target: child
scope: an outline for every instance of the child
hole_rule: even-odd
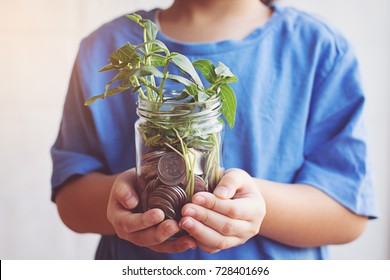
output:
[[[52,149],[54,166],[52,179],[53,197],[63,222],[76,232],[93,232],[103,235],[96,255],[99,259],[327,259],[326,245],[350,242],[362,233],[368,219],[376,216],[361,115],[365,101],[359,78],[356,59],[348,43],[339,33],[311,15],[289,8],[282,8],[268,1],[248,0],[176,0],[170,8],[139,13],[142,17],[155,21],[161,30],[157,38],[164,42],[170,50],[184,54],[192,60],[203,58],[227,64],[240,81],[233,86],[237,95],[237,109],[236,126],[232,129],[226,128],[224,142],[224,167],[229,168],[213,193],[199,193],[183,208],[181,221],[165,220],[162,210],[152,209],[144,213],[132,213],[139,201],[135,191],[135,162],[134,125],[136,118],[135,95],[121,94],[85,108],[84,101],[102,92],[114,73],[97,73],[113,51],[128,41],[135,45],[142,42],[142,29],[123,16],[103,26],[83,40],[73,70],[58,138]],[[183,228],[189,234],[174,240],[170,238]]]

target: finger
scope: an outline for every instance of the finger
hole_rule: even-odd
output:
[[[180,222],[180,226],[186,231],[195,239],[201,244],[210,248],[214,248],[216,250],[221,250],[233,247],[242,243],[241,239],[235,236],[224,236],[200,222],[191,217],[184,217]]]
[[[197,242],[197,247],[198,247],[202,250],[209,254],[213,254],[218,252],[222,250],[223,249],[213,248],[215,247],[210,247],[198,241]]]
[[[176,221],[172,220],[165,220],[165,221],[156,226],[150,227],[146,229],[130,233],[120,237],[130,241],[135,244],[139,246],[146,246],[146,247],[158,245],[166,241],[181,230]]]
[[[112,215],[110,222],[112,223],[118,234],[125,234],[125,235],[149,228],[160,223],[164,220],[164,214],[162,210],[158,209],[152,209],[144,213],[133,213],[127,210],[122,209],[118,209],[113,217]]]
[[[219,233],[224,236],[235,236],[240,238],[248,233],[252,232],[251,225],[248,221],[236,219],[232,219],[226,216],[212,210],[199,206],[195,204],[188,204],[183,207],[183,217],[191,217]]]
[[[191,201],[195,204],[214,211],[229,217],[233,219],[246,220],[250,220],[250,218],[256,210],[259,203],[260,202],[256,200],[251,198],[242,199],[244,198],[225,199],[221,199],[210,193],[205,192],[195,193]],[[182,209],[186,209],[186,205],[185,207]]]
[[[240,169],[228,169],[225,173],[218,184],[213,193],[218,197],[222,199],[228,199],[234,196],[238,197],[237,196],[237,192],[240,191],[245,193],[245,188],[252,187],[254,183],[250,175],[244,171]]]
[[[179,237],[178,239],[174,240],[168,240],[158,245],[148,247],[152,250],[156,252],[165,253],[180,253],[186,251],[190,249],[195,249],[197,245],[196,246],[196,241],[191,237],[187,235],[185,236]]]
[[[135,173],[133,169],[125,172],[118,176],[113,185],[113,189],[112,194],[113,198],[118,201],[121,205],[127,209],[132,209],[137,206],[139,201],[138,196],[134,187],[135,185]]]

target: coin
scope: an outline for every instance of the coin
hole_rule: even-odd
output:
[[[141,159],[143,160],[141,161],[147,162],[156,159],[158,159],[166,152],[162,150],[151,150],[153,151],[149,151],[143,154],[142,155]]]
[[[161,209],[164,213],[166,218],[175,220],[176,218],[176,214],[175,210],[165,203],[163,202],[156,202],[151,205],[149,205],[150,209],[155,208]]]
[[[173,195],[169,193],[169,189],[167,188],[165,191],[164,187],[160,187],[156,189],[149,195],[149,200],[156,197],[162,198],[166,200],[172,207],[172,208],[176,208],[177,207],[179,203],[179,199]]]
[[[147,205],[148,209],[154,208],[158,208],[165,212],[166,218],[177,219],[181,217],[180,213],[183,206],[187,201],[187,197],[185,191],[179,186],[172,186],[160,185],[154,189],[149,195],[147,201]]]
[[[172,187],[166,188],[165,191],[174,201],[174,202],[172,205],[176,208],[180,210],[181,206],[184,205],[183,200],[183,198],[180,193],[179,193],[177,188],[179,188],[181,187],[173,186]]]
[[[195,176],[194,179],[194,194],[198,192],[202,192],[207,191],[206,183],[205,182],[202,178],[202,177],[199,176]]]
[[[158,176],[161,181],[166,185],[173,186],[177,185],[181,183],[185,177],[186,173],[186,168],[184,160],[180,155],[174,152],[168,152],[163,155],[160,159],[158,163]]]
[[[157,177],[156,179],[149,180],[145,188],[145,190],[149,192],[149,193],[155,189],[159,184],[158,185],[159,181]]]
[[[145,163],[145,164],[141,166],[141,173],[144,177],[145,176],[152,172],[156,171],[157,167],[157,164]]]
[[[154,170],[149,172],[150,173],[144,174],[144,178],[147,180],[151,180],[157,178],[157,171],[155,168]]]
[[[159,204],[163,204],[172,208],[173,209],[172,205],[170,205],[170,203],[165,200],[166,199],[158,196],[151,196],[153,197],[149,197],[148,202],[148,207],[149,209],[154,208],[154,205]]]
[[[174,189],[178,195],[178,196],[180,200],[180,207],[184,205],[187,201],[187,195],[183,188],[182,188],[179,186],[175,187]]]

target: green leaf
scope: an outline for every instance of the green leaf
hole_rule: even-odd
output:
[[[112,64],[116,65],[126,63],[126,64],[137,65],[140,60],[141,60],[140,56],[136,51],[136,47],[132,46],[130,43],[126,43],[126,44],[115,51],[110,55],[110,60]]]
[[[105,95],[104,97],[108,96],[112,96],[129,89],[134,88],[131,86],[118,86],[120,87],[112,88],[108,89],[104,95]]]
[[[101,72],[103,72],[112,70],[116,70],[117,68],[116,66],[112,64],[107,64],[109,65],[106,65],[98,71]]]
[[[215,67],[213,63],[209,60],[204,59],[200,59],[198,60],[197,60],[192,63],[194,67],[198,69],[209,83],[214,83],[217,77],[215,71]]]
[[[234,91],[233,90],[228,84],[221,84],[220,86],[220,90],[222,105],[222,114],[224,115],[227,122],[231,129],[234,126],[235,120],[236,111],[237,103]]]
[[[169,55],[170,53],[169,49],[167,47],[162,41],[158,40],[150,40],[139,45],[135,46],[135,49],[142,51],[143,51],[142,48],[146,46],[148,46],[152,52],[163,52],[167,54],[165,55]]]
[[[238,77],[237,79],[234,75],[233,77],[225,77],[221,80],[225,83],[234,83],[238,81]]]
[[[139,15],[135,13],[131,14],[126,16],[128,17],[128,18],[138,24],[140,24],[140,22],[142,19],[143,18]]]
[[[198,91],[197,87],[194,83],[193,85],[187,86],[185,87],[187,92],[188,92],[188,94],[192,96],[195,100],[197,99]]]
[[[163,73],[153,66],[151,65],[147,65],[137,68],[131,69],[130,74],[131,76],[142,77],[149,76],[153,76],[161,78],[163,77]]]
[[[106,86],[106,91],[114,82],[121,81],[122,81],[121,87],[132,87],[137,85],[138,84],[133,82],[135,82],[135,77],[138,77],[149,76],[151,72],[155,73],[153,68],[144,66],[144,67],[137,68],[133,69],[127,67],[120,70],[120,72],[115,76],[112,79]]]
[[[215,90],[207,88],[209,89],[206,90],[206,94],[208,94],[210,96],[216,95],[219,91],[219,89]]]
[[[145,41],[153,40],[155,39],[158,32],[158,28],[156,24],[148,19],[144,19],[139,15],[134,13],[127,16],[129,19],[138,24],[144,29],[145,33]]]
[[[189,75],[197,85],[199,88],[204,89],[203,84],[191,61],[185,56],[181,54],[174,52],[170,54],[170,61],[174,64],[181,70]]]
[[[156,54],[152,54],[149,58],[149,61],[151,65],[156,66],[165,66],[167,62],[167,60],[164,56]]]
[[[128,81],[133,72],[131,71],[133,70],[127,67],[126,68],[122,68],[118,74],[110,81],[110,84],[117,81]]]
[[[102,94],[100,95],[94,96],[85,101],[84,106],[88,106],[94,102],[98,99],[104,99],[104,94]]]
[[[184,77],[176,75],[169,74],[168,73],[167,78],[175,82],[180,83],[186,86],[187,87],[196,87],[196,84],[195,84],[190,80]]]
[[[238,80],[226,65],[221,62],[219,62],[217,67],[215,69],[215,74],[219,77],[229,78],[233,78],[231,82],[236,81]]]
[[[127,65],[127,63],[124,63],[118,60],[119,59],[114,59],[113,57],[109,57],[109,60],[111,64],[112,65],[117,69],[119,69]]]
[[[146,37],[146,41],[155,40],[158,32],[158,28],[156,24],[150,20],[148,19],[143,19],[139,22],[142,24],[145,31]]]
[[[114,88],[108,89],[108,86],[106,86],[106,92],[103,94],[99,94],[101,95],[94,96],[85,101],[84,105],[87,106],[88,106],[94,102],[99,99],[103,99],[108,96],[112,96],[129,89],[134,88],[131,86],[121,86]]]
[[[154,92],[159,93],[159,89],[156,87],[152,85],[145,82],[143,82],[143,84],[144,86],[149,88],[153,90]]]

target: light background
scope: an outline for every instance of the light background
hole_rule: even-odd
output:
[[[92,259],[99,236],[91,234],[76,234],[66,228],[62,223],[50,198],[51,162],[49,152],[57,133],[63,104],[73,62],[81,39],[103,23],[117,16],[141,9],[150,9],[157,6],[168,7],[172,0],[149,0],[145,1],[127,0],[0,0],[0,259]],[[371,222],[362,237],[350,244],[331,247],[331,256],[336,259],[390,259],[390,171],[390,114],[390,31],[390,0],[364,0],[285,0],[279,2],[284,5],[291,5],[320,15],[342,31],[353,45],[360,61],[364,85],[367,93],[367,119],[378,202],[381,218]]]

